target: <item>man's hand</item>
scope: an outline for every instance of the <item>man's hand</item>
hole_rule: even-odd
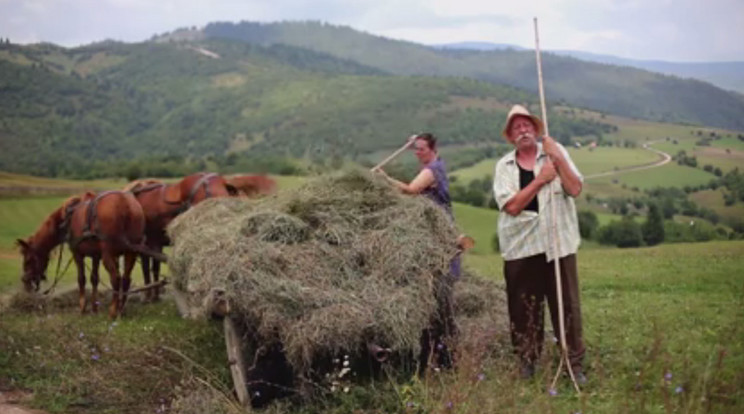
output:
[[[551,160],[559,159],[563,157],[562,153],[557,142],[553,138],[549,136],[543,136],[543,151],[549,156]]]
[[[553,164],[550,160],[546,160],[541,168],[540,172],[536,178],[539,181],[544,185],[549,183],[557,176],[556,170]]]

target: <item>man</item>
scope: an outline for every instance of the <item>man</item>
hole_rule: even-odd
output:
[[[578,381],[582,383],[586,381],[583,371],[584,346],[583,342],[576,260],[576,254],[580,240],[577,215],[573,198],[581,193],[583,179],[564,147],[547,135],[540,144],[537,138],[543,134],[543,122],[519,105],[514,105],[507,116],[506,125],[501,134],[516,148],[496,163],[493,186],[494,196],[500,210],[498,226],[499,243],[504,261],[504,272],[506,283],[512,343],[520,359],[522,377],[529,378],[534,374],[534,366],[541,353],[544,333],[544,298],[548,300],[554,332],[559,341],[558,308],[553,260],[559,257],[564,315],[564,324],[570,363]],[[558,238],[558,252],[553,252],[553,236]],[[556,216],[552,215],[551,190]],[[551,234],[555,219],[556,235]]]

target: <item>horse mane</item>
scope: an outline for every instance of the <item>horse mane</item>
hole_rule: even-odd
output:
[[[45,218],[37,229],[36,232],[25,240],[28,244],[37,248],[49,248],[53,247],[59,239],[58,234],[61,225],[65,219],[66,213],[68,209],[78,203],[90,200],[95,197],[95,193],[91,192],[85,192],[85,193],[69,197],[63,202],[61,206],[56,209]]]
[[[143,179],[139,180],[136,180],[129,183],[120,191],[127,192],[137,193],[143,191],[146,187],[164,184],[162,181],[154,179]]]

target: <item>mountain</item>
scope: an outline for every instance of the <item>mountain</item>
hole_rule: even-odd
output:
[[[467,151],[483,153],[482,148],[466,150],[467,146],[492,142],[502,125],[509,103],[520,102],[536,105],[535,97],[518,89],[469,79],[393,76],[383,70],[315,51],[281,44],[261,45],[214,38],[170,42],[161,38],[156,41],[133,44],[107,42],[69,49],[46,44],[27,46],[0,44],[0,170],[46,175],[89,176],[110,174],[113,166],[145,159],[155,166],[213,162],[226,166],[242,162],[246,170],[273,157],[319,162],[341,158],[359,160],[375,151],[397,148],[410,133],[423,130],[436,131],[445,146],[459,145]],[[613,129],[609,125],[572,119],[556,114],[553,135],[565,140],[574,135],[600,135]],[[168,168],[162,168],[151,174],[168,175]]]
[[[265,23],[243,22],[237,23],[220,22],[207,25],[203,30],[205,35],[212,38],[229,38],[253,44],[286,44],[309,49],[350,60],[397,75],[410,75],[466,77],[512,86],[533,92],[537,90],[537,78],[533,52],[512,50],[443,50],[403,41],[394,40],[357,31],[351,28],[315,22],[297,22]],[[547,53],[543,56],[546,96],[553,101],[564,101],[576,106],[589,108],[625,116],[669,122],[700,124],[744,131],[744,96],[717,88],[707,83],[668,76],[637,69],[586,62],[574,58]]]
[[[609,55],[595,54],[586,52],[562,50],[557,50],[552,53],[578,58],[582,60],[621,66],[632,67],[674,76],[682,78],[692,78],[708,82],[721,88],[744,93],[744,62],[674,62],[650,60],[639,60],[623,58]]]
[[[581,60],[611,65],[631,67],[683,78],[691,78],[707,82],[724,89],[744,93],[744,62],[739,61],[725,62],[674,62],[654,60],[643,60],[623,58],[610,55],[570,50],[549,50],[545,52],[559,55],[573,57]],[[475,50],[485,51],[496,50],[529,50],[519,46],[506,44],[483,42],[461,42],[430,46],[436,49]]]
[[[431,47],[437,49],[448,49],[471,50],[487,51],[498,50],[517,50],[522,51],[527,49],[519,46],[508,44],[484,42],[456,42],[458,43],[453,43],[433,45],[428,45]]]

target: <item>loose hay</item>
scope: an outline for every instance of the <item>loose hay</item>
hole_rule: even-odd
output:
[[[433,292],[437,283],[448,275],[450,259],[457,253],[455,242],[458,232],[441,209],[426,198],[402,195],[382,180],[363,171],[355,170],[315,179],[297,190],[256,201],[241,199],[209,199],[178,217],[168,229],[174,245],[169,265],[172,270],[175,288],[185,293],[189,303],[202,317],[210,313],[205,301],[213,290],[223,291],[232,306],[231,315],[237,315],[259,344],[281,344],[289,362],[299,374],[308,370],[317,357],[342,354],[356,354],[362,344],[372,342],[397,350],[418,352],[421,332],[428,327],[437,307]],[[468,312],[479,312],[486,304],[476,303],[465,306]]]

